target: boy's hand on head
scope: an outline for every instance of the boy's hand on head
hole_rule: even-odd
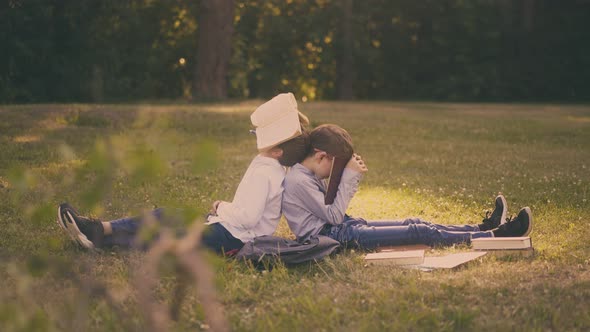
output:
[[[361,157],[362,156],[356,155],[358,154],[353,154],[353,155],[349,161],[346,166],[346,168],[349,168],[360,173],[364,173],[368,171],[368,169],[365,164]]]

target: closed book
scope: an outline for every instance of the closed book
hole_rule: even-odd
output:
[[[471,240],[472,248],[475,250],[504,250],[527,249],[532,248],[532,242],[530,237],[497,237],[493,238],[479,238]]]
[[[369,263],[383,265],[418,265],[423,263],[424,259],[424,250],[409,250],[407,251],[392,251],[372,253],[366,254],[365,261]]]
[[[378,252],[397,251],[421,250],[428,250],[432,249],[432,247],[424,244],[411,244],[409,245],[387,246],[380,246],[377,250]],[[377,221],[378,223],[378,220],[373,220],[374,222]]]

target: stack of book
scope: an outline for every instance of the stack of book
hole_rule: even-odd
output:
[[[471,240],[473,252],[466,252],[449,254],[442,256],[425,256],[425,251],[430,248],[424,245],[402,246],[397,247],[381,248],[382,252],[370,253],[366,254],[365,261],[370,264],[381,265],[391,265],[402,266],[408,268],[417,268],[426,271],[431,271],[437,269],[453,269],[480,258],[487,254],[499,256],[509,255],[528,256],[534,255],[534,251],[530,237],[500,237],[498,238],[482,238]]]
[[[485,251],[491,254],[502,256],[507,255],[512,255],[529,256],[534,254],[531,238],[529,237],[500,237],[496,238],[480,238],[471,240],[473,250],[478,251]]]

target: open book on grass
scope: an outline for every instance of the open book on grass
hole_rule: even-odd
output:
[[[474,250],[509,250],[528,249],[532,248],[532,242],[530,237],[497,237],[493,238],[482,238],[472,239],[471,243]]]
[[[442,256],[424,256],[424,250],[408,250],[404,251],[389,251],[367,254],[365,257],[365,262],[380,265],[395,265],[402,266],[405,268],[413,268],[425,271],[430,271],[438,269],[453,269],[475,260],[485,255],[488,253],[483,251],[475,252],[467,252],[450,254]]]
[[[426,270],[443,269],[453,269],[475,260],[487,254],[487,252],[482,251],[480,252],[466,252],[450,254],[444,256],[440,256],[426,257],[423,263],[416,266],[418,268]]]

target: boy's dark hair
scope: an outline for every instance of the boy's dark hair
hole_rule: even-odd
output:
[[[284,166],[290,167],[302,161],[307,155],[309,148],[309,133],[304,127],[302,133],[302,134],[294,138],[280,144],[277,147],[283,150],[283,155],[279,159],[279,163]]]
[[[309,157],[315,153],[314,149],[322,150],[333,156],[347,160],[351,158],[353,154],[353,149],[352,138],[346,130],[334,124],[325,124],[319,126],[312,130],[309,136],[310,144],[310,148],[307,154]]]
[[[303,114],[300,111],[298,115],[301,127],[302,133],[301,135],[280,144],[277,147],[283,150],[283,155],[279,159],[279,163],[284,166],[290,167],[302,161],[307,155],[309,148],[309,130],[307,129],[309,124],[309,119]]]

